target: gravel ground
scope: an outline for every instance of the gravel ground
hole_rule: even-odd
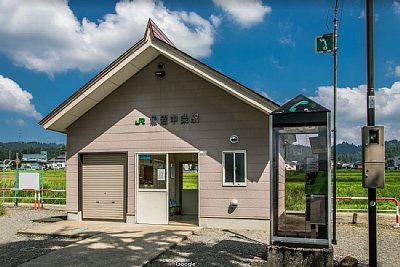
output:
[[[193,266],[249,266],[254,258],[261,258],[265,257],[267,232],[266,231],[236,230],[208,229],[201,229],[186,240],[165,253],[153,261],[146,265],[146,267],[167,266],[183,266],[190,267],[190,262]]]
[[[194,266],[249,266],[253,262],[260,263],[266,256],[266,241],[267,235],[266,231],[246,231],[214,229],[202,229],[180,244],[176,246],[148,264],[147,267],[168,266],[191,266],[190,263]],[[368,266],[368,239],[367,218],[366,214],[358,214],[358,220],[356,225],[351,224],[352,218],[352,214],[339,214],[338,219],[337,231],[338,245],[334,245],[334,259],[338,262],[346,256],[351,256],[359,260],[359,266]],[[378,216],[378,266],[399,266],[400,256],[400,228],[393,228],[395,220],[393,213],[389,216]]]
[[[73,239],[57,238],[44,236],[26,236],[17,234],[18,231],[32,226],[39,223],[31,221],[33,220],[55,216],[65,215],[65,211],[50,209],[33,210],[32,207],[21,206],[17,208],[8,206],[6,209],[6,215],[0,217],[0,266],[5,267],[12,266],[16,266],[23,263],[75,242]]]
[[[359,260],[359,266],[368,266],[368,233],[367,214],[363,213],[364,214],[358,214],[357,224],[351,224],[352,218],[352,214],[344,214],[338,216],[337,233],[338,241],[338,245],[334,246],[334,255],[336,260],[339,260],[346,256],[351,256]],[[395,222],[395,218],[394,214],[386,215],[379,214],[377,222],[377,233],[378,242],[377,246],[378,250],[378,265],[383,266],[400,266],[400,228],[394,228]]]
[[[200,266],[247,266],[254,262],[260,263],[265,257],[267,235],[266,231],[209,229],[201,229],[186,240],[160,256],[145,266],[185,266],[189,267]],[[48,208],[34,211],[31,207],[7,207],[7,214],[0,217],[0,266],[16,266],[30,260],[71,244],[77,241],[73,239],[38,236],[29,236],[17,235],[18,231],[37,224],[31,220],[56,216],[65,215],[65,211]],[[351,224],[352,214],[339,214],[338,219],[337,231],[338,235],[338,245],[334,245],[334,254],[335,260],[339,261],[346,256],[352,256],[359,260],[359,266],[368,266],[368,241],[367,218],[366,214],[358,214],[358,224]],[[394,222],[394,215],[386,216],[378,216],[378,256],[379,266],[399,266],[400,256],[400,228],[393,228]]]

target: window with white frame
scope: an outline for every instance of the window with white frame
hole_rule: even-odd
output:
[[[247,174],[247,166],[246,151],[224,151],[223,154],[223,186],[246,186]]]

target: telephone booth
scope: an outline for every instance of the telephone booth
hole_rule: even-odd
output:
[[[332,200],[330,142],[330,111],[303,95],[299,95],[273,112],[270,121],[272,134],[270,135],[271,153],[272,162],[271,167],[271,245],[303,247],[332,248],[331,235],[332,224],[331,214]]]

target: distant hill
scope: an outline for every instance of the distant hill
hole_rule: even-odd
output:
[[[355,145],[344,142],[342,143],[337,145],[337,153],[338,161],[348,162],[349,163],[353,162],[360,161],[362,156],[361,153],[361,145]],[[389,141],[385,141],[385,157],[388,158],[396,156],[400,156],[400,141],[396,140],[393,140]]]
[[[5,159],[9,159],[9,152],[11,156],[11,159],[15,159],[16,153],[23,154],[27,154],[40,153],[40,151],[47,151],[48,155],[48,159],[55,157],[66,151],[65,144],[48,143],[30,142],[8,142],[4,143],[0,142],[0,157],[1,163]]]
[[[385,152],[386,158],[397,156],[400,156],[400,141],[396,140],[392,140],[390,141],[386,141],[385,144]]]
[[[360,161],[362,156],[361,153],[361,145],[357,145],[346,143],[348,142],[344,142],[342,143],[337,145],[336,148],[337,156],[337,160],[340,161],[348,163],[357,162],[355,161]]]
[[[361,161],[361,145],[357,145],[350,143],[344,142],[337,145],[337,160],[342,162],[351,163]],[[312,155],[311,148],[301,145],[288,145],[286,153],[288,161],[303,161],[305,157]],[[385,141],[385,154],[386,158],[388,158],[396,156],[400,156],[400,141],[397,140]]]

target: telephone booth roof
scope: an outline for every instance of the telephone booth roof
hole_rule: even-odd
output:
[[[314,125],[327,125],[327,113],[330,113],[330,110],[317,103],[303,95],[300,94],[277,109],[270,114],[273,115],[273,127],[291,126]]]

